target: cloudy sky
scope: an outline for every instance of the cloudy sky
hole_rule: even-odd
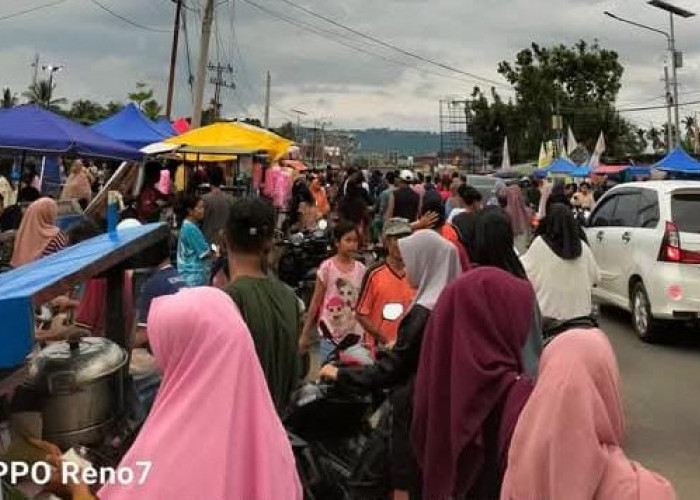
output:
[[[331,121],[333,127],[381,127],[435,130],[439,128],[438,103],[441,97],[466,95],[477,82],[464,74],[447,71],[372,43],[314,17],[281,0],[218,0],[209,60],[232,64],[237,90],[223,93],[224,113],[228,116],[260,116],[265,70],[272,72],[272,124],[294,119],[293,108],[308,113],[303,119]],[[666,41],[658,35],[615,22],[602,14],[604,10],[667,30],[669,20],[664,13],[647,5],[645,0],[315,0],[289,0],[315,12],[409,51],[480,77],[505,83],[495,70],[500,60],[512,60],[517,51],[535,41],[543,45],[598,39],[601,45],[618,51],[626,69],[619,104],[621,108],[663,105],[663,69]],[[32,71],[30,65],[35,53],[40,53],[41,62],[66,65],[57,76],[57,95],[102,101],[123,100],[138,80],[151,84],[160,100],[165,98],[174,5],[170,0],[1,0],[0,5],[0,86],[20,91],[28,86]],[[700,100],[700,17],[677,21],[678,48],[685,51],[685,67],[679,71],[681,102]],[[192,112],[185,39],[181,37],[175,105],[178,116]],[[199,48],[202,0],[186,0],[189,49],[193,71]],[[664,110],[625,114],[640,126],[665,121]],[[691,0],[675,0],[676,5],[700,11],[700,4]],[[100,8],[98,2],[113,12],[150,30],[133,26]],[[4,19],[18,12],[54,3],[30,13]],[[700,110],[697,105],[682,109],[681,117]],[[207,86],[207,100],[213,91]]]

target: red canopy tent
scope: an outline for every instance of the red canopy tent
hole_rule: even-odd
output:
[[[592,172],[597,175],[611,175],[618,174],[626,170],[631,166],[627,165],[607,165],[601,164]]]

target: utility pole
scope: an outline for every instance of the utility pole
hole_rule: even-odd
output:
[[[180,23],[181,14],[182,10],[183,0],[172,0],[176,2],[176,9],[173,36],[173,41],[171,50],[170,67],[167,93],[166,108],[166,115],[169,120],[171,119],[174,88],[175,72],[179,39]]]
[[[223,77],[224,73],[233,74],[233,69],[231,65],[209,64],[207,67],[209,71],[215,72],[216,76],[211,78],[210,81],[215,87],[213,102],[216,118],[220,118],[221,102],[221,88],[226,88],[235,89],[235,83],[225,81]]]
[[[202,24],[199,59],[197,67],[195,91],[192,118],[192,128],[197,128],[201,126],[202,110],[204,94],[206,73],[210,42],[214,13],[214,0],[206,0]]]
[[[665,84],[665,88],[667,108],[667,152],[670,152],[673,146],[672,117],[671,107],[673,98],[671,94],[669,78],[668,66],[666,64],[664,67]]]
[[[264,116],[264,120],[263,124],[265,128],[269,128],[270,109],[271,93],[271,75],[269,71],[267,71],[266,78],[265,106]]]
[[[675,46],[674,16],[672,12],[669,12],[670,22],[670,48],[672,60],[673,82],[673,96],[675,111],[675,146],[679,147],[681,143],[680,134],[679,113],[678,90],[678,81],[677,68],[682,65],[682,61],[679,60],[682,56],[681,53],[676,51]]]

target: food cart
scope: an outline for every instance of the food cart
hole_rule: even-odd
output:
[[[0,399],[4,400],[3,407],[7,412],[9,399],[28,387],[35,359],[47,352],[59,355],[53,361],[61,363],[87,353],[87,360],[105,346],[112,347],[112,352],[123,353],[107,377],[95,376],[86,383],[62,367],[49,382],[49,390],[41,393],[47,401],[40,400],[33,411],[43,416],[43,429],[61,429],[55,440],[63,449],[84,445],[98,448],[106,442],[112,442],[121,431],[123,445],[124,428],[121,421],[125,418],[124,391],[129,389],[128,371],[131,329],[124,318],[123,295],[125,283],[125,271],[137,268],[156,266],[157,262],[147,262],[148,249],[154,245],[162,245],[169,237],[169,230],[166,224],[157,223],[108,233],[90,239],[29,264],[0,275]],[[36,308],[58,296],[93,278],[103,278],[107,280],[105,331],[105,338],[72,339],[51,344],[39,353],[34,342]],[[47,422],[55,414],[60,422]],[[93,420],[101,415],[103,419],[95,426]],[[45,431],[38,437],[48,439]],[[6,413],[0,419],[9,418]]]

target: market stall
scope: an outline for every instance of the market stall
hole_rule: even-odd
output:
[[[72,155],[82,157],[89,157],[122,160],[142,160],[143,154],[137,149],[116,141],[66,118],[35,105],[24,105],[0,110],[0,150],[15,151],[26,154],[27,152],[42,156]]]
[[[567,159],[560,157],[553,161],[546,169],[549,175],[562,175],[571,176],[577,168],[577,165]]]
[[[165,117],[160,117],[153,122],[156,128],[166,137],[170,137],[180,134],[174,127],[170,121]]]
[[[149,144],[155,143],[176,135],[174,131],[165,131],[162,125],[158,126],[143,114],[133,103],[129,103],[115,114],[96,123],[90,127],[92,130],[112,139],[128,145],[134,148],[139,149]]]
[[[685,176],[700,176],[700,162],[684,151],[680,146],[667,153],[669,154],[651,167],[654,169],[676,175]]]
[[[66,292],[76,285],[98,275],[103,275],[109,280],[109,305],[106,326],[107,336],[124,347],[127,342],[127,334],[121,308],[123,280],[123,271],[135,265],[132,259],[154,244],[161,243],[170,236],[166,224],[150,224],[144,226],[105,234],[65,249],[34,262],[0,275],[0,342],[3,347],[0,351],[0,369],[11,369],[22,365],[33,346],[34,328],[34,308]]]
[[[190,130],[178,136],[167,139],[163,142],[180,146],[179,152],[183,153],[183,157],[186,161],[209,162],[229,161],[235,159],[235,151],[266,152],[274,162],[286,154],[292,142],[264,129],[237,122],[219,122],[210,125]],[[226,154],[227,149],[234,152],[231,154]],[[210,153],[216,149],[217,153]]]

